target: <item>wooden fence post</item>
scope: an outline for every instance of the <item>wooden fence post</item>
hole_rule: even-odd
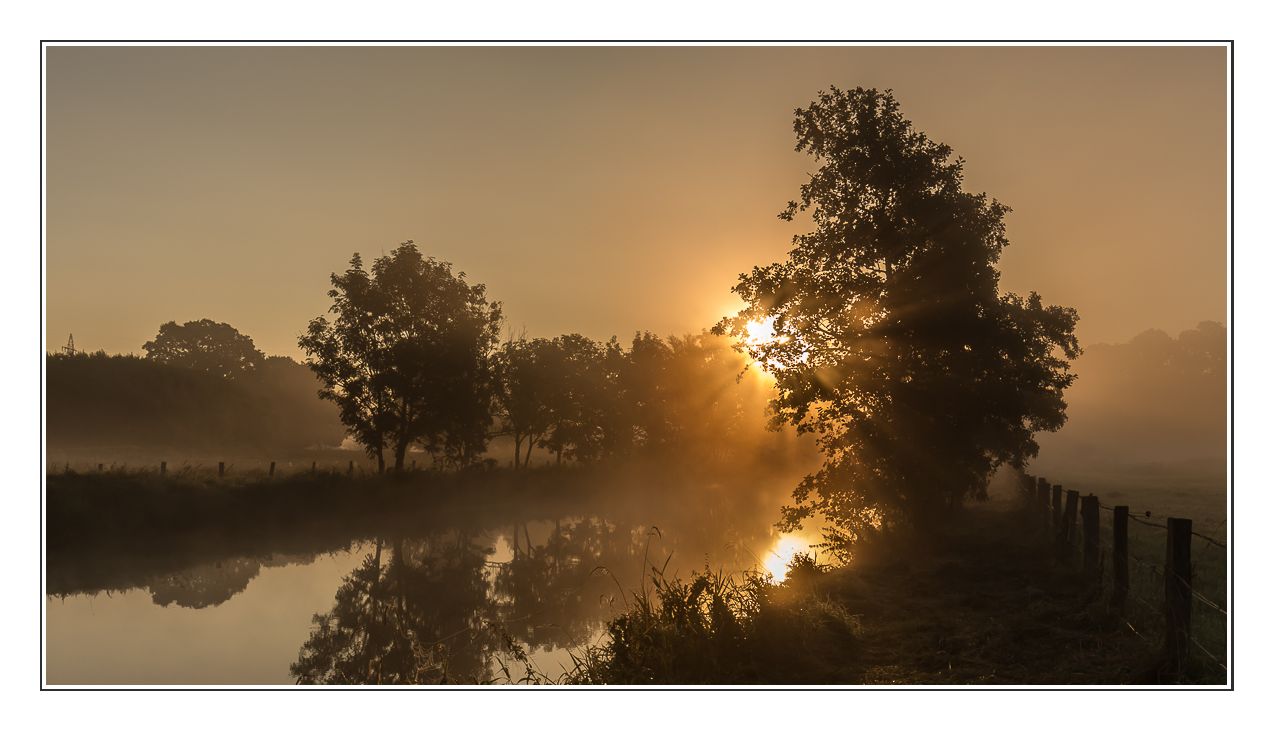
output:
[[[1049,486],[1047,481],[1043,478],[1038,478],[1036,489],[1036,509],[1039,515],[1040,521],[1045,527],[1049,524]]]
[[[1121,613],[1124,611],[1129,588],[1128,537],[1129,510],[1128,506],[1115,506],[1113,514],[1113,571],[1114,587],[1111,598],[1111,606]]]
[[[274,461],[271,461],[269,467],[269,476],[274,477],[276,464]]]
[[[1164,653],[1169,670],[1178,678],[1184,674],[1188,658],[1191,633],[1191,545],[1192,523],[1190,519],[1168,518],[1167,523],[1168,531],[1164,569],[1165,610],[1166,624]]]
[[[1064,558],[1069,554],[1073,545],[1073,539],[1076,533],[1076,522],[1079,493],[1074,490],[1067,490],[1063,519],[1062,531],[1059,537],[1059,556]]]
[[[1055,535],[1060,533],[1062,524],[1062,485],[1052,485],[1052,525]]]
[[[160,466],[160,475],[162,476],[166,475],[166,471],[167,465],[166,461],[161,461]]]
[[[224,477],[225,469],[225,463],[222,461],[218,461],[218,477]]]
[[[1083,519],[1083,569],[1085,574],[1092,578],[1096,577],[1100,571],[1099,548],[1099,515],[1098,498],[1092,494],[1082,497],[1081,511]]]

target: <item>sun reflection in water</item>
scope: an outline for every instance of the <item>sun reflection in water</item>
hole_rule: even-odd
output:
[[[800,553],[811,553],[811,542],[803,536],[792,534],[781,534],[763,558],[763,566],[772,576],[775,582],[782,582],[786,577],[788,570],[788,566],[794,556]]]

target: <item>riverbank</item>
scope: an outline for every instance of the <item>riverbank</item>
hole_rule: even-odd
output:
[[[826,683],[860,685],[1074,685],[1153,684],[1179,682],[1159,672],[1157,645],[1130,631],[1123,615],[1111,609],[1100,585],[1094,586],[1073,566],[1057,562],[1051,544],[1021,529],[1021,516],[1012,509],[969,509],[942,534],[919,539],[900,536],[863,545],[852,565],[828,570],[797,566],[783,586],[763,588],[740,583],[722,590],[712,577],[655,586],[655,597],[609,624],[607,640],[584,655],[585,663],[566,682],[651,683]],[[1224,677],[1206,662],[1198,662],[1181,683],[1225,683]],[[684,672],[707,667],[729,668],[728,678]],[[697,602],[688,600],[697,585]]]
[[[794,478],[782,471],[672,468],[667,463],[630,462],[512,470],[498,469],[458,473],[423,471],[386,476],[304,472],[271,479],[264,475],[216,476],[216,471],[116,471],[48,474],[45,495],[46,523],[47,592],[56,595],[143,586],[154,577],[217,561],[275,554],[313,554],[345,549],[353,543],[374,538],[411,537],[456,530],[474,533],[538,521],[557,521],[574,516],[602,515],[631,527],[660,525],[686,537],[694,533],[689,527],[706,516],[736,527],[746,523],[751,540],[767,531]]]

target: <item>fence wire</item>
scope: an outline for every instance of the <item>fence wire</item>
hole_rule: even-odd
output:
[[[1168,629],[1163,593],[1166,577],[1162,559],[1148,560],[1129,551],[1126,558],[1139,570],[1130,572],[1125,599],[1129,600],[1123,622],[1128,631],[1149,647],[1156,647],[1159,643],[1155,638]],[[1194,630],[1188,636],[1191,644],[1197,649],[1199,661],[1216,667],[1223,673],[1228,672],[1225,656],[1228,650],[1228,609],[1197,588],[1199,576],[1186,577],[1176,576],[1188,588],[1191,599],[1214,613],[1197,614]],[[1114,521],[1102,520],[1099,529],[1102,567],[1112,555],[1106,547],[1113,544]],[[1151,520],[1151,511],[1135,513],[1129,508],[1127,515],[1131,522],[1162,530],[1168,530],[1166,523]],[[1192,530],[1191,535],[1198,538],[1209,548],[1226,549],[1226,543],[1206,534]],[[1130,543],[1146,548],[1153,539],[1144,531],[1139,538],[1129,534]],[[1083,537],[1082,523],[1072,535],[1072,542]],[[1114,507],[1098,501],[1097,507],[1110,513],[1114,513]],[[1111,587],[1104,570],[1099,579],[1104,586]],[[1214,653],[1207,645],[1225,645],[1220,652]],[[1204,580],[1202,584],[1210,586],[1216,581]],[[1078,541],[1071,546],[1076,550],[1082,544]]]
[[[1168,525],[1145,520],[1129,509],[1128,514],[1129,519],[1145,525],[1166,530]],[[1205,534],[1192,530],[1190,534],[1201,539],[1210,544],[1225,549],[1227,544]],[[1104,504],[1099,501],[1098,507],[1113,513],[1115,508]],[[1142,515],[1149,518],[1151,511],[1143,511]]]
[[[1192,634],[1189,638],[1192,644],[1224,671],[1228,670],[1226,664],[1219,659],[1198,642]]]
[[[1208,536],[1197,532],[1192,531],[1192,535],[1200,538],[1208,543],[1223,549],[1226,549],[1226,544]]]
[[[1189,590],[1193,597],[1203,604],[1223,614],[1228,616],[1227,610],[1198,591],[1188,582],[1185,581],[1182,577],[1178,576],[1177,579]]]

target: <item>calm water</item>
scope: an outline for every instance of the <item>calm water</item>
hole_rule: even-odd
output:
[[[780,535],[773,528],[779,497],[742,503],[709,493],[702,504],[663,507],[662,514],[631,509],[477,527],[473,525],[416,532],[400,528],[384,535],[316,539],[318,550],[245,556],[211,556],[195,551],[152,570],[152,557],[84,555],[49,565],[46,632],[47,682],[51,684],[268,684],[306,682],[506,682],[526,675],[510,648],[525,648],[536,670],[553,679],[571,666],[570,652],[602,639],[605,621],[622,611],[652,565],[684,578],[694,569],[768,569],[779,573],[793,553],[808,549],[812,534]]]

